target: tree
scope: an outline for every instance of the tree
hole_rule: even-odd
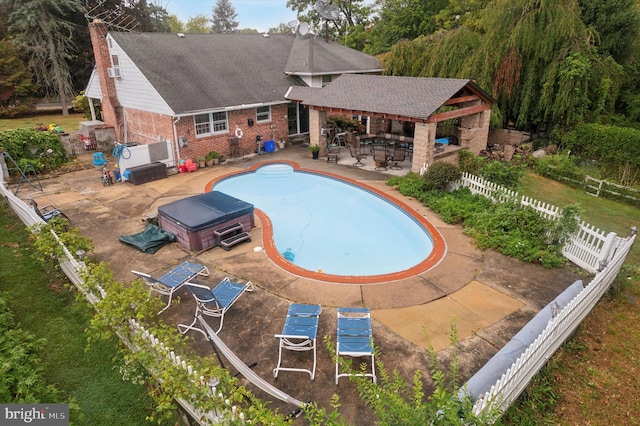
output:
[[[579,0],[582,19],[598,36],[597,45],[603,54],[610,54],[617,63],[624,64],[629,61],[635,50],[634,44],[640,32],[640,11],[636,0]]]
[[[574,126],[583,122],[596,120],[604,114],[613,111],[622,79],[622,68],[610,56],[598,54],[592,30],[581,20],[578,3],[574,0],[513,0],[508,2],[493,2],[470,18],[474,25],[463,25],[451,30],[397,44],[386,58],[385,67],[388,74],[413,76],[436,77],[476,78],[478,84],[493,95],[505,122],[511,122],[518,128],[534,129],[538,126]]]
[[[12,11],[9,17],[9,31],[15,35],[14,43],[28,56],[28,64],[40,84],[49,91],[57,94],[62,105],[63,114],[68,115],[69,98],[73,98],[74,92],[71,77],[69,62],[73,57],[75,46],[73,38],[74,25],[66,18],[76,11],[83,11],[84,7],[79,0],[24,0],[20,1],[12,0]]]
[[[149,13],[151,27],[153,32],[171,32],[170,17],[172,16],[163,7],[153,4],[148,7],[148,15]]]
[[[21,59],[17,50],[8,40],[0,40],[0,117],[29,112],[34,106],[32,101],[35,96],[37,86],[33,84],[32,76],[23,60]]]
[[[238,27],[239,23],[235,19],[237,16],[235,9],[229,0],[217,0],[217,1],[212,11],[213,12],[212,23],[212,32],[217,33],[233,33]]]
[[[211,32],[211,28],[208,26],[209,20],[205,15],[200,14],[193,17],[190,17],[188,21],[185,26],[185,32],[190,33],[207,33]]]
[[[435,20],[436,14],[450,2],[446,0],[439,0],[426,2],[421,0],[383,0],[379,14],[375,21],[371,31],[370,44],[365,48],[365,52],[372,54],[378,54],[389,50],[398,40],[405,39],[411,40],[421,35],[427,35],[436,31]]]
[[[169,31],[173,33],[176,33],[185,32],[185,24],[175,15],[170,15],[166,18],[166,22],[169,27]]]
[[[328,39],[344,41],[347,45],[350,38],[363,32],[370,22],[372,13],[374,7],[370,1],[362,0],[332,0],[340,12],[338,19],[330,21],[320,15],[314,7],[318,0],[287,0],[287,7],[295,12],[301,21],[308,23],[312,31],[318,34],[325,33]]]

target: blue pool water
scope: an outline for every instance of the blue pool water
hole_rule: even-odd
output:
[[[250,203],[265,213],[272,222],[275,245],[283,257],[300,268],[336,275],[359,276],[387,274],[403,271],[418,264],[427,258],[433,249],[433,241],[426,229],[403,210],[374,193],[344,181],[305,171],[296,171],[292,166],[285,164],[271,164],[259,168],[255,171],[232,176],[216,183],[213,189]]]

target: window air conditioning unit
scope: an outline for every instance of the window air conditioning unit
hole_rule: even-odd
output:
[[[118,67],[109,67],[111,68],[107,68],[108,76],[108,77],[113,78],[121,78],[120,68]]]

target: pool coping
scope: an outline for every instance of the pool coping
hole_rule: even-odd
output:
[[[285,164],[290,166],[296,171],[319,175],[355,186],[371,193],[393,204],[401,209],[428,232],[433,242],[433,249],[427,258],[410,268],[397,272],[365,276],[360,276],[329,274],[319,271],[313,271],[296,266],[285,259],[277,249],[274,241],[272,224],[269,218],[264,212],[256,207],[254,212],[262,224],[262,236],[265,253],[273,263],[287,272],[302,278],[329,283],[352,284],[358,285],[367,284],[378,284],[402,280],[424,274],[438,265],[444,258],[447,252],[447,245],[445,239],[436,227],[424,217],[417,213],[411,206],[388,194],[364,183],[333,173],[300,167],[298,163],[288,160],[268,160],[254,164],[246,169],[229,173],[215,178],[205,185],[205,192],[212,191],[217,183],[234,176],[256,172],[260,168],[275,164]]]

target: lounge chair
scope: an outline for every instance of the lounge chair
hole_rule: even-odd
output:
[[[366,154],[364,154],[358,153],[353,145],[349,144],[349,150],[351,155],[355,160],[356,158],[356,163],[353,164],[354,166],[361,167],[365,165],[361,160],[367,158]]]
[[[39,208],[37,202],[33,198],[29,198],[28,200],[31,206],[38,216],[46,222],[56,218],[61,218],[66,220],[70,222],[69,218],[59,209],[52,204],[48,204],[41,208]]]
[[[337,336],[336,353],[337,357],[343,356],[358,357],[371,357],[371,373],[339,373],[339,359],[336,359],[336,386],[340,377],[347,376],[355,376],[372,377],[374,384],[377,380],[375,370],[375,354],[373,344],[373,338],[369,308],[349,308],[339,307],[337,313]]]
[[[167,305],[157,313],[160,314],[170,306],[173,294],[179,290],[183,286],[199,276],[208,276],[209,272],[207,267],[202,265],[190,262],[184,262],[157,279],[153,277],[149,274],[133,270],[131,272],[140,278],[150,287],[150,292],[154,291],[169,298]]]
[[[395,148],[393,152],[393,154],[390,160],[392,162],[394,162],[394,164],[388,168],[395,170],[400,170],[403,168],[397,164],[405,160],[406,156],[406,150],[403,148]]]
[[[282,333],[274,336],[279,339],[279,354],[277,366],[273,371],[274,378],[277,378],[279,371],[290,371],[309,372],[312,381],[315,376],[315,371],[317,362],[316,351],[316,339],[319,317],[322,308],[318,305],[296,304],[290,304]],[[282,359],[283,349],[293,351],[313,351],[313,366],[312,370],[301,368],[285,367],[281,367]]]
[[[184,334],[190,330],[198,331],[206,335],[202,329],[194,326],[197,321],[199,316],[203,315],[220,319],[219,327],[215,333],[219,333],[222,328],[225,314],[245,291],[253,291],[254,287],[250,281],[244,284],[232,282],[226,277],[212,289],[203,285],[188,283],[187,287],[193,295],[196,301],[196,309],[192,323],[188,325],[181,324],[177,326],[180,332]]]

